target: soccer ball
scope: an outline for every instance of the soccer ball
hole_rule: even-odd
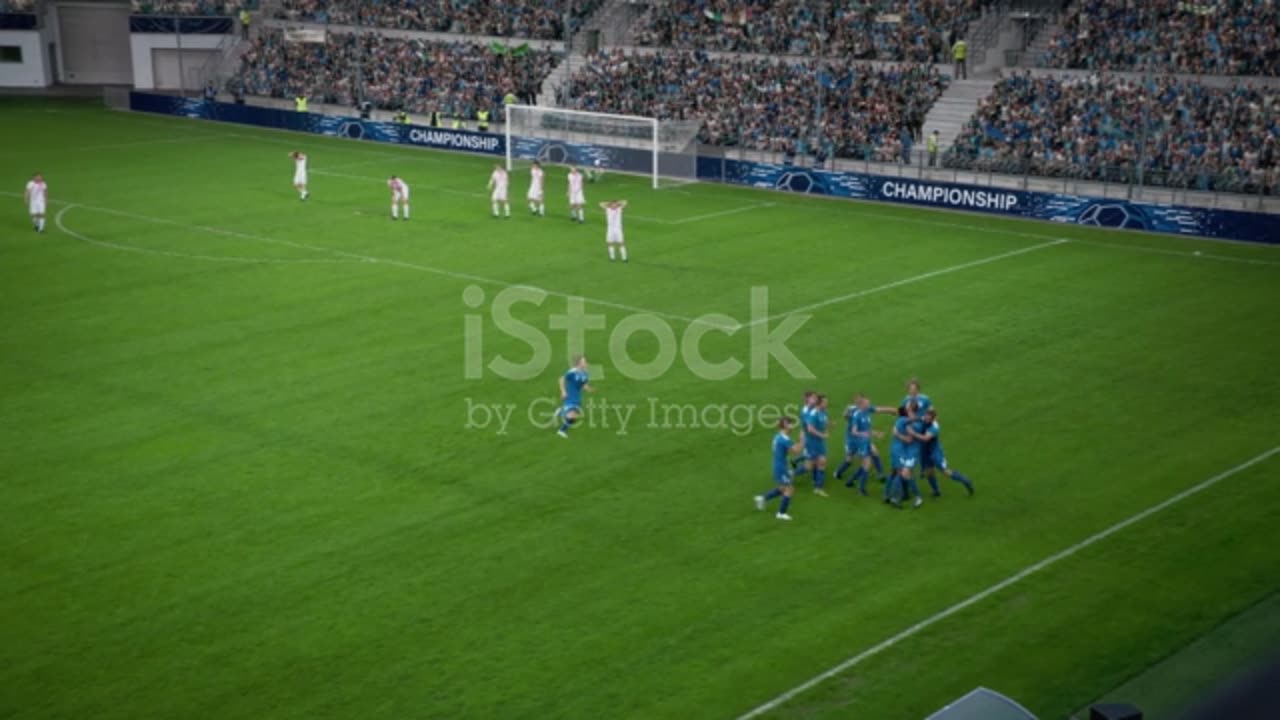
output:
[[[1139,207],[1126,203],[1095,203],[1086,208],[1077,218],[1077,224],[1113,228],[1136,229],[1147,229],[1147,224],[1145,215]]]

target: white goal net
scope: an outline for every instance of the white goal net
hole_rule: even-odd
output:
[[[691,182],[697,179],[697,137],[701,123],[694,121],[669,121],[650,118],[521,105],[508,105],[506,109],[505,127],[507,168],[512,170],[516,162],[537,160],[543,163],[569,165],[650,176],[654,188]]]

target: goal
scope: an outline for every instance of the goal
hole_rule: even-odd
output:
[[[513,104],[506,106],[505,131],[507,169],[512,170],[517,161],[537,161],[550,164],[566,164],[650,176],[654,188],[694,182],[697,177],[697,137],[701,124],[695,121],[681,121]]]

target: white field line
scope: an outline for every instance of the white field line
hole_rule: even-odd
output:
[[[761,705],[739,716],[737,720],[750,720],[772,711],[799,695],[936,624],[1063,560],[1067,559],[1123,530],[1208,489],[1227,479],[1280,453],[1280,446],[1276,446],[1252,458],[1174,495],[1027,567],[1003,580],[917,623],[802,683]]]
[[[974,267],[976,267],[1070,242],[1062,237],[1047,242],[994,255],[928,272],[875,287],[853,292],[757,319],[745,324],[744,327],[750,327],[794,314],[808,311],[859,298]]]
[[[244,233],[206,225],[192,225],[169,219],[150,216],[109,208],[65,201],[49,201],[53,204],[71,205],[75,207],[138,220],[244,239],[330,255],[343,259],[402,268],[508,289],[523,288],[542,292],[550,296],[571,299],[577,298],[591,304],[641,314],[646,314],[690,324],[698,324],[725,331],[736,331],[740,326],[731,326],[704,319],[629,305],[572,293],[561,292],[527,284],[513,284],[502,280],[415,263],[355,253],[339,249]],[[22,197],[16,193],[0,191],[0,195],[12,197]],[[82,238],[77,234],[67,233],[73,237]]]
[[[347,263],[355,261],[337,258],[290,259],[286,258],[249,258],[238,256],[210,256],[155,249],[100,240],[86,236],[67,227],[63,219],[67,212],[79,206],[74,204],[68,204],[55,215],[54,223],[63,233],[92,245],[126,252],[172,258],[210,262],[245,264],[320,264]]]

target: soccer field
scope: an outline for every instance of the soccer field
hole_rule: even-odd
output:
[[[613,175],[587,187],[587,224],[568,221],[562,168],[548,169],[548,217],[532,218],[523,204],[527,173],[512,176],[513,219],[491,220],[484,186],[494,159],[107,111],[78,103],[1,100],[0,429],[6,442],[0,457],[0,718],[732,718],[759,708],[772,718],[921,718],[980,684],[1007,693],[1044,718],[1064,718],[1280,589],[1280,331],[1280,253],[1274,248],[1000,219],[699,184],[653,191],[645,179]],[[948,460],[977,483],[973,499],[952,482],[920,509],[896,511],[830,481],[831,498],[815,497],[800,479],[789,524],[753,509],[752,496],[770,487],[770,429],[730,414],[795,403],[809,387],[832,396],[833,454],[840,450],[841,409],[854,391],[894,405],[915,376],[939,408]],[[576,298],[605,322],[585,337],[601,411],[562,440],[543,424],[571,352],[554,324]],[[752,337],[779,328],[793,312],[809,316],[784,343],[813,379],[773,361],[752,372]],[[629,264],[608,262],[599,200],[625,198]],[[20,190],[36,170],[50,186],[49,231],[30,231]],[[391,223],[385,180],[394,172],[412,186],[413,220]],[[742,361],[740,373],[716,381],[686,355],[691,327],[708,362]],[[312,198],[301,203],[290,186],[293,148],[310,154]],[[618,365],[664,359],[663,327],[684,343],[652,379]],[[512,315],[550,343],[539,349],[501,330],[505,300]],[[527,377],[494,369],[500,360],[528,365]],[[510,408],[505,426],[477,408]],[[609,346],[620,326],[649,327]],[[834,667],[828,680],[783,696]]]

